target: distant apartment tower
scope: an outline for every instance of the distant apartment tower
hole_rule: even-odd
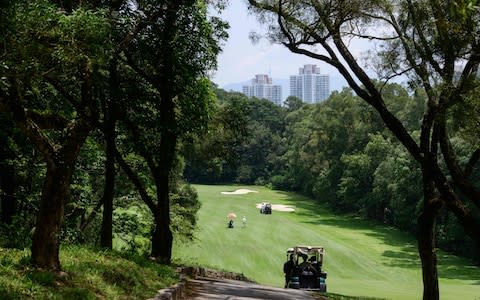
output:
[[[328,98],[330,94],[329,75],[324,75],[320,74],[320,68],[315,65],[307,64],[303,68],[299,68],[299,75],[294,75],[290,76],[290,95],[298,98],[302,100],[307,103],[318,103]]]
[[[255,97],[260,99],[264,98],[269,100],[278,105],[282,105],[282,87],[279,85],[273,85],[272,80],[268,75],[262,74],[257,74],[252,80],[250,85],[243,86],[242,90],[244,94],[250,97]]]

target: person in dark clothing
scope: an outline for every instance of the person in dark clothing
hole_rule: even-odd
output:
[[[300,270],[302,270],[302,271],[306,269],[310,266],[310,262],[307,260],[308,256],[309,255],[303,254],[301,256],[303,261],[299,265]]]
[[[313,269],[314,273],[318,273],[320,271],[320,267],[316,257],[315,255],[313,256],[309,259],[309,260],[311,264],[311,266]]]
[[[285,288],[288,287],[288,284],[293,271],[295,268],[295,263],[293,258],[293,254],[290,254],[290,257],[288,261],[284,263],[283,270],[283,271],[285,274]]]

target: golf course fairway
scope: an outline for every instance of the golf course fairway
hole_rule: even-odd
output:
[[[286,252],[287,248],[297,245],[323,246],[326,250],[323,268],[328,274],[326,282],[329,293],[360,297],[371,297],[389,299],[421,299],[423,289],[420,262],[414,237],[383,225],[350,217],[336,215],[313,201],[297,194],[271,190],[263,187],[255,186],[194,185],[198,192],[202,206],[198,214],[198,229],[195,242],[183,243],[179,242],[174,245],[174,259],[182,263],[202,266],[241,273],[261,284],[283,287],[284,281],[282,267],[287,257]],[[480,268],[473,265],[471,261],[438,251],[438,268],[441,299],[480,300]],[[262,202],[287,205],[295,208],[294,212],[285,212],[274,210],[271,215],[260,214],[256,205]],[[234,228],[227,228],[227,213],[236,213]],[[251,190],[256,192],[241,194],[225,194],[221,192],[233,192],[240,189]],[[246,226],[241,225],[244,215],[247,220]]]

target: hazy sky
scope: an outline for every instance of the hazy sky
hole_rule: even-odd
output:
[[[219,55],[218,62],[218,69],[214,74],[213,81],[221,87],[231,83],[236,83],[252,79],[257,74],[268,74],[273,78],[280,78],[285,79],[292,75],[298,74],[298,69],[305,64],[315,64],[319,66],[322,74],[329,74],[335,76],[339,76],[337,72],[331,67],[324,63],[316,61],[308,57],[292,53],[281,45],[272,45],[265,39],[254,45],[249,39],[249,33],[253,31],[261,33],[265,31],[263,26],[256,20],[255,16],[249,14],[247,8],[246,0],[229,0],[230,4],[221,16],[225,20],[230,23],[229,38],[223,48],[223,52]]]

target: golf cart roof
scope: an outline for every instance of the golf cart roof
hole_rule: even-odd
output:
[[[310,255],[313,254],[324,254],[324,247],[320,246],[296,246],[288,249],[287,252],[297,254],[297,253]]]

